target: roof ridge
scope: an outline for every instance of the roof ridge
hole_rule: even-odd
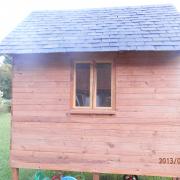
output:
[[[101,7],[87,8],[71,9],[57,9],[47,10],[49,9],[45,10],[35,10],[31,12],[33,13],[48,12],[67,12],[72,11],[72,12],[76,11],[74,12],[79,11],[84,11],[99,10],[108,10],[117,9],[121,10],[126,9],[124,10],[131,9],[147,8],[155,8],[170,7],[174,9],[176,9],[176,8],[173,4],[169,3],[164,3],[166,4],[153,4],[145,5],[141,5],[129,6],[131,5],[125,6],[118,6],[118,7],[116,6],[112,7],[114,6],[110,7]]]

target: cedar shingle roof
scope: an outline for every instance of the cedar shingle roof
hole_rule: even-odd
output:
[[[78,10],[58,11],[43,11],[33,12],[13,31],[0,43],[0,53],[13,53],[17,54],[22,53],[38,53],[61,52],[82,52],[115,51],[140,51],[144,50],[151,51],[171,51],[180,50],[180,15],[172,5],[159,5],[157,6],[145,6],[137,7],[115,8],[110,8]]]

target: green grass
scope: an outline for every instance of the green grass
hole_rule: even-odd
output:
[[[11,170],[9,166],[9,156],[10,138],[10,114],[8,113],[0,113],[0,179],[5,180],[11,180]],[[33,176],[35,172],[35,170],[29,170],[21,169],[20,172],[20,180],[33,180]],[[101,175],[101,180],[122,180],[122,175],[109,175],[105,174],[107,175]],[[141,176],[140,175],[139,180],[172,180],[172,178],[154,177],[149,177]],[[87,173],[84,175],[86,176],[86,180],[92,180],[92,175]],[[45,174],[49,176],[50,177],[55,173],[51,171],[45,171]],[[66,175],[75,175],[78,173],[68,172],[67,172],[63,174]]]
[[[11,180],[11,170],[9,166],[9,156],[10,138],[10,113],[4,113],[0,112],[0,179],[7,180]],[[20,180],[28,180],[32,179],[31,177],[33,176],[34,172],[33,170],[22,170],[20,171],[21,177],[20,175]]]
[[[12,179],[11,178],[11,175],[9,165],[9,153],[10,137],[10,114],[8,113],[0,113],[0,175],[1,179],[8,180]]]

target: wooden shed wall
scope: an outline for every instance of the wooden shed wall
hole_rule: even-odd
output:
[[[11,155],[11,166],[21,168],[36,168],[79,171],[150,175],[173,176],[180,176],[180,164],[159,164],[159,158],[180,158],[180,56],[176,53],[142,53],[85,53],[20,55],[14,57],[13,88],[13,107],[12,130]],[[116,66],[116,115],[80,115],[70,114],[71,88],[71,62],[74,60],[91,60],[89,59],[109,60],[114,59]]]

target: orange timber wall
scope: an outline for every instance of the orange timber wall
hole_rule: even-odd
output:
[[[137,53],[78,53],[22,55],[14,56],[13,85],[13,109],[12,126],[11,157],[10,162],[12,167],[23,168],[37,168],[76,171],[82,171],[108,173],[136,174],[149,175],[172,176],[180,176],[180,164],[159,164],[159,158],[180,158],[180,55],[176,53],[150,53],[141,52]],[[77,115],[70,113],[71,107],[71,65],[73,60],[92,60],[90,59],[103,60],[114,60],[116,66],[115,70],[116,76],[115,87],[116,95],[116,111],[115,115]]]

